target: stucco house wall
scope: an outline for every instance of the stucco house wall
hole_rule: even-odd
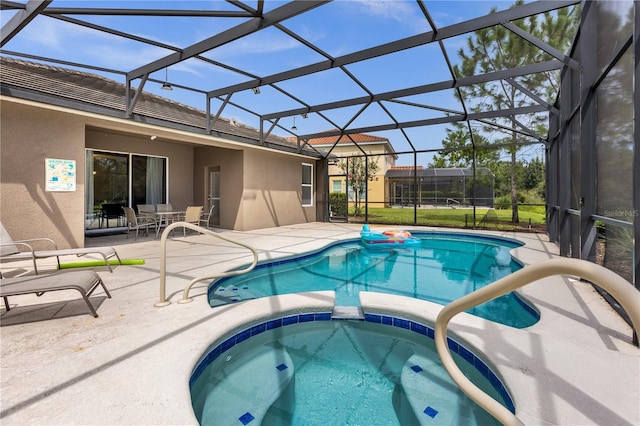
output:
[[[247,150],[245,154],[244,185],[243,195],[242,228],[244,230],[287,225],[297,223],[312,222],[316,220],[315,193],[312,198],[314,201],[312,206],[302,207],[302,163],[313,164],[314,174],[316,169],[315,161],[299,156],[285,156],[267,151]]]
[[[176,143],[166,139],[160,138],[152,140],[147,135],[125,134],[116,133],[108,129],[86,129],[86,148],[103,151],[161,156],[168,158],[168,183],[169,201],[176,210],[185,210],[188,205],[194,205],[193,177],[194,146]]]
[[[182,209],[189,205],[207,205],[204,181],[207,167],[219,165],[221,173],[221,196],[220,227],[229,229],[246,230],[316,221],[316,203],[309,207],[301,207],[301,163],[311,163],[316,168],[315,160],[304,156],[229,143],[203,135],[169,130],[119,119],[113,119],[33,102],[3,97],[0,101],[1,115],[0,132],[0,220],[14,239],[48,237],[58,242],[60,248],[84,246],[85,216],[84,211],[85,171],[85,148],[115,152],[163,156],[168,158],[169,184],[169,200],[176,209]],[[46,158],[75,160],[77,169],[76,190],[72,192],[45,192],[45,162]],[[155,140],[150,140],[150,134],[159,135]]]
[[[208,177],[208,168],[219,167],[220,171],[220,210],[218,214],[220,218],[220,227],[227,229],[242,229],[235,226],[243,226],[242,221],[237,218],[242,215],[242,190],[244,183],[243,173],[244,165],[244,151],[213,147],[197,147],[195,151],[194,168],[194,204],[206,206],[206,190],[205,181]]]
[[[0,101],[1,116],[0,131],[0,220],[14,240],[38,237],[48,237],[57,242],[60,248],[77,247],[84,247],[84,178],[85,156],[84,152],[85,128],[83,119],[63,112],[5,101]],[[46,192],[45,187],[45,162],[46,158],[75,160],[77,170],[81,171],[76,175],[76,190],[72,192]]]
[[[388,142],[382,143],[374,143],[360,144],[365,152],[374,157],[369,157],[369,161],[375,160],[378,166],[378,171],[368,183],[368,190],[367,197],[370,207],[384,207],[388,200],[388,192],[385,183],[385,172],[395,164],[395,157],[388,149]],[[362,155],[362,153],[357,147],[352,144],[339,144],[331,152],[338,157],[346,157],[354,155]],[[341,180],[342,192],[347,192],[346,183],[344,177],[338,178],[330,178],[329,191],[333,191],[334,186],[333,182],[336,180]],[[343,173],[341,169],[335,165],[330,165],[329,174],[339,174]]]
[[[211,147],[199,147],[195,149],[194,176],[194,200],[196,204],[206,205],[206,182],[209,168],[220,167],[220,227],[241,230],[248,230],[316,221],[315,205],[308,207],[301,207],[301,163],[313,164],[315,170],[315,161],[301,156],[281,154],[265,150],[249,148],[242,151]]]

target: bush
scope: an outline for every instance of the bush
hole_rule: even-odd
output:
[[[333,192],[329,194],[330,211],[332,216],[345,217],[347,216],[347,193]]]
[[[511,198],[508,194],[503,196],[497,197],[495,200],[495,209],[510,209],[511,207]]]

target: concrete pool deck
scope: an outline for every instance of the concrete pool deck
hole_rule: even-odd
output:
[[[189,402],[188,379],[195,362],[216,337],[221,336],[236,323],[266,316],[288,304],[312,307],[329,303],[310,296],[292,296],[257,300],[211,309],[206,302],[206,283],[196,284],[191,292],[193,303],[179,304],[184,287],[195,277],[246,265],[252,258],[247,250],[207,236],[182,236],[178,230],[168,243],[167,266],[167,298],[172,302],[168,307],[153,307],[159,298],[160,240],[144,236],[136,242],[121,235],[85,239],[87,245],[114,245],[123,259],[145,259],[144,265],[118,266],[110,274],[106,268],[96,268],[113,296],[110,300],[100,290],[90,297],[100,316],[94,319],[76,292],[55,292],[38,297],[30,295],[9,298],[11,311],[2,310],[0,333],[1,358],[0,379],[0,424],[5,425],[94,425],[197,425]],[[515,399],[517,414],[526,424],[558,425],[599,424],[640,424],[640,350],[631,344],[631,329],[590,285],[567,277],[553,277],[535,283],[519,291],[541,311],[541,321],[529,329],[517,330],[465,315],[454,318],[452,331],[486,355],[505,380]],[[359,236],[360,226],[355,224],[312,223],[244,232],[220,230],[221,235],[254,246],[263,260],[319,249],[334,242]],[[556,257],[558,248],[543,234],[504,232],[478,232],[518,239],[526,244],[511,253],[526,265]],[[386,302],[414,316],[434,316],[440,308],[433,304],[391,297]],[[6,277],[23,272],[20,261],[1,265]],[[385,305],[375,294],[364,297],[368,306]],[[55,269],[55,261],[39,261],[40,270]],[[433,230],[424,226],[410,229]]]

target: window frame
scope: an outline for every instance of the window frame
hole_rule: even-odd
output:
[[[301,176],[301,201],[302,207],[313,207],[313,164],[309,163],[302,163]],[[310,167],[309,176],[310,182],[305,182],[305,167]],[[305,189],[308,189],[309,193],[309,202],[305,204]]]

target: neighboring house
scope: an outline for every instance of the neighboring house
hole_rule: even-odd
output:
[[[327,161],[310,148],[301,150],[285,138],[273,136],[262,142],[258,130],[227,119],[217,119],[208,133],[205,112],[145,92],[141,93],[130,116],[126,114],[125,85],[94,74],[2,57],[0,61],[0,135],[2,155],[0,161],[1,222],[15,239],[46,236],[60,242],[62,246],[84,246],[85,229],[106,225],[95,218],[105,205],[172,204],[174,209],[183,210],[190,205],[216,205],[213,224],[222,228],[244,230],[324,220],[328,209],[323,197],[326,192]]]
[[[365,134],[352,134],[339,137],[326,137],[310,139],[306,142],[319,151],[325,153],[329,152],[339,158],[346,158],[352,156],[367,156],[367,162],[375,161],[378,166],[378,171],[368,183],[367,200],[370,207],[383,207],[387,205],[389,197],[388,187],[385,183],[385,173],[394,166],[398,156],[387,138]],[[330,163],[328,171],[329,175],[329,192],[335,192],[348,193],[350,201],[353,201],[353,190],[347,187],[348,180],[343,170],[334,163]]]
[[[389,169],[385,175],[389,188],[390,204],[394,206],[411,206],[415,203],[419,206],[437,206],[441,205],[454,206],[465,206],[474,205],[488,207],[494,207],[494,190],[495,178],[492,172],[486,168],[476,168],[475,179],[473,170],[464,168],[428,168],[408,166],[397,166]]]

